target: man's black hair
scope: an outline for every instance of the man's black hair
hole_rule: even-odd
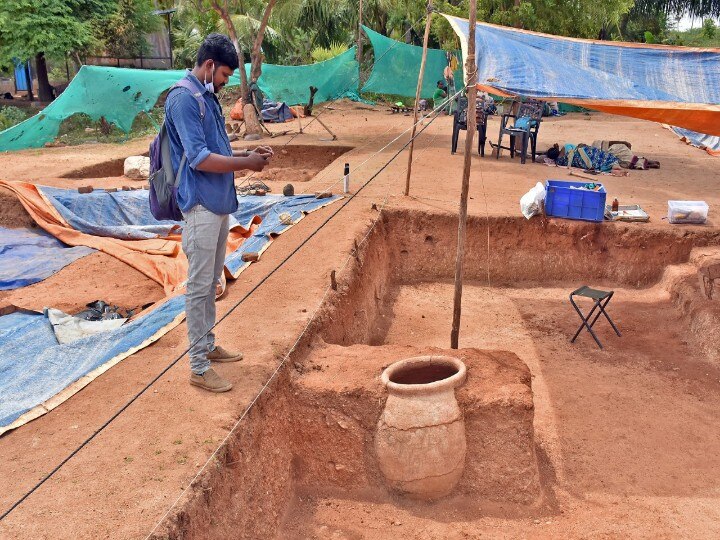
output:
[[[556,142],[552,147],[548,149],[546,153],[546,157],[552,160],[557,160],[560,154],[560,150],[559,146]]]
[[[214,60],[216,64],[224,65],[235,71],[239,66],[238,55],[231,40],[225,35],[217,33],[212,33],[207,36],[199,48],[197,58],[197,65],[199,66],[209,59]]]

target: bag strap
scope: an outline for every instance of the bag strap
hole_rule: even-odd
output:
[[[205,101],[203,97],[203,93],[197,87],[197,85],[185,77],[179,81],[174,85],[170,89],[171,92],[174,89],[179,87],[184,88],[190,91],[197,102],[199,106],[200,110],[200,115],[201,121],[204,120],[206,112],[206,105]]]
[[[190,91],[198,103],[200,111],[200,118],[201,122],[204,120],[206,112],[206,104],[202,93],[193,82],[186,78],[183,78],[171,87],[168,93],[176,88],[184,88]],[[167,135],[165,123],[162,124],[161,131],[161,147],[163,166],[166,170],[166,178],[168,173],[175,174],[172,168],[172,163],[170,155],[170,146],[169,139]],[[179,186],[187,158],[186,154],[183,152],[181,160],[179,164],[178,171],[175,177],[174,186]]]

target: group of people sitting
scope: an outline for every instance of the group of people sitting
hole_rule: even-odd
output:
[[[644,170],[652,168],[660,168],[660,163],[635,154],[630,143],[625,141],[596,140],[591,145],[583,144],[566,144],[561,147],[556,143],[542,155],[538,156],[539,161],[560,166],[569,166],[597,172],[610,172],[621,169],[635,169]]]

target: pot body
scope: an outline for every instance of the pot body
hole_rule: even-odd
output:
[[[412,498],[428,500],[436,499],[450,493],[462,475],[465,463],[466,447],[465,427],[462,413],[458,406],[454,392],[455,384],[441,385],[441,388],[419,388],[425,385],[413,384],[413,392],[409,393],[396,385],[388,384],[388,397],[377,427],[375,447],[380,468],[389,486],[396,491]]]

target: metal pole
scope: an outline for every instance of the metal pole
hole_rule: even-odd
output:
[[[168,33],[169,51],[170,57],[170,64],[169,69],[173,69],[173,51],[172,44],[171,23],[171,19],[172,13],[168,13],[167,15]]]
[[[476,0],[470,0],[468,43],[468,55],[466,59],[467,89],[468,104],[467,111],[467,132],[465,143],[464,163],[459,211],[458,240],[456,259],[452,330],[451,331],[451,348],[458,349],[461,312],[464,256],[470,169],[474,135],[476,128],[476,98],[477,90],[476,85],[477,69],[475,55],[475,33],[477,18],[477,5]]]
[[[415,98],[414,109],[413,123],[409,149],[406,183],[404,194],[405,196],[409,195],[411,173],[414,145],[418,115],[418,107],[422,88],[428,48],[428,43],[433,9],[431,0],[427,5],[427,17],[424,35],[422,56]]]

